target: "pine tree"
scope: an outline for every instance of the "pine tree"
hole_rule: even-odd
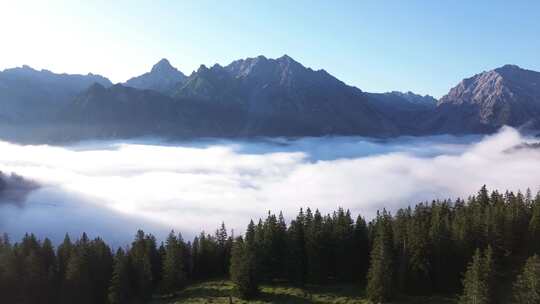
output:
[[[533,204],[532,215],[529,222],[528,229],[529,241],[530,247],[530,253],[535,254],[540,254],[540,192],[536,197]]]
[[[233,244],[230,271],[230,276],[231,280],[235,286],[235,290],[241,298],[248,299],[252,298],[258,294],[259,290],[258,284],[259,280],[257,276],[257,265],[253,248],[249,242],[244,242],[242,238],[238,237]]]
[[[15,252],[16,248],[10,244],[9,239],[5,234],[2,239],[2,243],[0,247],[0,294],[4,303],[17,303],[19,300],[20,283],[22,279],[22,276],[17,256]]]
[[[451,292],[459,282],[459,277],[451,275],[453,273],[452,268],[456,265],[453,252],[456,249],[452,246],[451,231],[451,218],[450,220],[451,211],[449,205],[446,201],[441,202],[437,201],[432,203],[431,220],[429,235],[431,247],[431,254],[430,259],[432,284],[435,291],[440,293],[445,292]]]
[[[513,289],[513,304],[523,304],[540,303],[540,259],[536,254],[527,260],[525,265],[520,275],[518,276]]]
[[[71,254],[66,268],[64,287],[62,289],[62,303],[73,303],[88,304],[92,303],[92,290],[88,260],[86,249],[83,244],[78,244]]]
[[[306,281],[307,261],[306,250],[305,229],[304,225],[305,219],[302,209],[295,220],[292,221],[287,232],[287,241],[288,255],[286,268],[287,270],[287,276],[292,283],[300,286],[304,285]]]
[[[153,289],[159,286],[161,279],[161,275],[163,267],[162,262],[162,257],[158,251],[156,238],[151,234],[147,234],[145,237],[146,248],[150,261],[150,265],[152,276],[152,287]]]
[[[130,287],[130,272],[129,257],[127,256],[122,248],[119,248],[116,253],[114,260],[114,264],[112,277],[109,288],[108,293],[108,304],[129,304],[131,292]]]
[[[332,223],[332,233],[331,237],[334,250],[329,251],[334,253],[333,260],[334,267],[331,271],[338,281],[344,282],[351,281],[358,273],[359,269],[355,269],[350,266],[354,265],[354,261],[359,258],[356,254],[354,240],[354,224],[349,210],[345,211],[341,208],[338,208],[338,211],[333,214]]]
[[[147,237],[143,231],[139,230],[136,235],[135,239],[132,243],[132,247],[130,251],[130,258],[132,269],[132,277],[131,277],[133,286],[134,298],[138,301],[145,301],[149,299],[153,292],[153,274],[151,258],[154,249],[157,253],[157,248],[149,248],[150,243]]]
[[[407,290],[408,294],[430,294],[432,290],[431,267],[430,260],[432,246],[430,243],[430,239],[429,234],[431,222],[431,213],[430,208],[426,205],[421,203],[416,206],[407,232],[409,241],[408,246],[408,256],[409,258],[407,271],[409,284]]]
[[[216,232],[216,239],[218,247],[218,252],[219,274],[222,275],[226,275],[229,269],[230,255],[231,247],[230,249],[231,243],[229,242],[230,238],[228,236],[226,228],[224,223],[222,222],[221,226]]]
[[[113,256],[110,247],[100,238],[96,238],[89,243],[88,250],[88,254],[89,274],[92,287],[92,291],[93,303],[102,303],[106,302],[108,291],[113,269]]]
[[[58,286],[58,270],[56,261],[56,257],[53,246],[51,242],[48,238],[45,238],[42,245],[41,252],[41,261],[42,265],[43,277],[42,287],[44,290],[44,296],[46,303],[57,303],[57,291],[56,287]]]
[[[365,281],[369,267],[370,244],[368,228],[366,222],[363,217],[359,215],[357,218],[354,228],[354,245],[353,256],[355,257],[353,265],[355,266],[354,269],[358,274],[355,279],[362,282],[366,282]]]
[[[178,239],[172,231],[169,235],[166,242],[165,249],[165,255],[163,263],[163,280],[162,278],[163,291],[170,293],[182,288],[185,281],[185,275],[183,263],[182,249]]]
[[[494,262],[491,248],[488,248],[483,256],[479,249],[477,249],[470,264],[467,268],[463,281],[463,287],[464,285],[463,293],[459,301],[460,304],[486,304],[491,303],[493,290]]]
[[[68,261],[73,249],[73,245],[70,238],[68,234],[66,234],[63,243],[59,246],[58,247],[57,251],[58,267],[58,271],[61,283],[65,278],[65,274],[67,267],[67,265]]]
[[[383,211],[382,215],[378,215],[376,225],[375,239],[371,253],[371,257],[370,266],[367,277],[367,284],[366,293],[369,300],[375,303],[383,303],[389,300],[394,296],[393,275],[392,232],[390,224],[391,218],[389,214],[385,211]]]
[[[306,226],[306,252],[308,268],[308,281],[314,283],[320,284],[325,282],[327,278],[327,273],[326,273],[324,257],[324,247],[325,243],[323,231],[323,217],[317,209],[315,213],[310,221],[309,226]]]

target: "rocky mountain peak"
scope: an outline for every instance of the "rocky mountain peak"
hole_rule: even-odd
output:
[[[276,61],[280,62],[295,63],[299,63],[297,62],[296,62],[293,58],[286,54],[285,54],[280,57],[276,59]]]
[[[153,66],[150,72],[145,73],[139,76],[131,78],[124,84],[127,86],[139,89],[152,90],[165,94],[170,95],[177,85],[185,81],[187,77],[181,72],[171,65],[167,59],[163,58],[154,65]]]
[[[177,69],[173,67],[167,59],[163,58],[152,67],[151,72],[152,73],[166,72],[177,71]]]
[[[507,64],[503,66],[495,69],[495,71],[511,71],[524,70],[517,65],[511,64]]]
[[[462,122],[473,126],[473,121],[481,125],[487,126],[491,129],[506,125],[518,127],[527,124],[535,124],[539,122],[540,108],[540,73],[523,69],[515,65],[506,65],[490,71],[483,72],[463,80],[438,101],[438,106],[448,110],[447,116],[462,117]]]

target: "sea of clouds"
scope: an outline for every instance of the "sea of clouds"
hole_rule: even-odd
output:
[[[172,228],[190,238],[203,230],[211,233],[223,221],[238,233],[242,233],[250,218],[264,217],[268,210],[282,211],[289,220],[302,206],[329,212],[340,206],[370,218],[382,207],[392,210],[426,200],[462,197],[474,193],[485,183],[491,189],[538,190],[540,185],[540,150],[531,145],[524,147],[523,143],[535,143],[537,139],[521,135],[515,129],[505,128],[492,136],[464,136],[404,137],[386,140],[377,140],[358,137],[337,137],[290,139],[278,138],[247,141],[213,140],[170,142],[154,139],[144,139],[125,141],[90,141],[62,147],[43,145],[21,145],[0,141],[0,172],[13,172],[40,183],[41,187],[30,194],[24,204],[0,204],[0,229],[17,239],[26,232],[36,232],[40,237],[48,236],[57,242],[68,232],[76,236],[84,231],[93,236],[101,236],[114,244],[127,244],[139,227],[162,238]]]

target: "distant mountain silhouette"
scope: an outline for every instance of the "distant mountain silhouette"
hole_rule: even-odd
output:
[[[405,93],[394,91],[386,93],[366,93],[368,99],[371,105],[391,121],[399,130],[400,134],[422,134],[426,131],[423,126],[419,121],[424,121],[430,118],[437,106],[437,100],[431,96],[427,95],[424,96],[415,94],[409,91]]]
[[[142,75],[130,79],[124,84],[127,86],[139,89],[145,89],[154,90],[167,95],[171,95],[175,87],[186,80],[187,77],[181,72],[172,66],[167,59],[162,59],[152,67],[151,71]]]
[[[354,87],[349,86],[322,70],[315,71],[302,65],[286,55],[277,59],[268,59],[262,56],[235,61],[227,66],[214,65],[210,68],[202,66],[180,86],[174,96],[178,98],[189,98],[198,99],[217,104],[227,104],[239,108],[245,114],[239,135],[295,136],[340,134],[345,135],[349,134],[383,136],[398,134],[398,129],[371,105],[362,91]]]
[[[323,70],[312,70],[286,55],[274,60],[261,56],[234,61],[226,66],[214,65],[210,67],[202,66],[187,77],[175,68],[165,59],[158,62],[149,73],[130,79],[124,84],[112,85],[108,79],[94,74],[82,75],[55,74],[46,70],[38,71],[26,66],[0,72],[0,137],[12,140],[61,141],[91,138],[117,138],[141,136],[192,137],[208,136],[219,137],[358,135],[379,137],[449,133],[478,133],[491,132],[503,125],[520,126],[536,129],[540,128],[540,73],[509,65],[465,79],[440,100],[410,92],[368,93],[344,83]]]
[[[34,122],[49,119],[51,114],[56,111],[64,105],[72,101],[74,97],[82,91],[86,89],[94,83],[99,83],[105,86],[113,85],[108,79],[101,76],[92,74],[84,75],[56,74],[46,70],[37,71],[28,66],[22,67],[7,69],[0,73],[0,118],[5,122]]]

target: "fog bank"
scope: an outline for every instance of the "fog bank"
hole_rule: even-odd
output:
[[[310,206],[327,213],[340,205],[369,218],[380,208],[396,209],[419,201],[468,195],[475,192],[484,184],[493,189],[538,189],[540,181],[540,150],[534,145],[535,139],[523,137],[515,129],[505,128],[496,134],[489,136],[401,138],[384,141],[353,137],[309,138],[290,140],[281,138],[250,141],[209,140],[173,143],[149,139],[125,142],[109,141],[86,142],[66,147],[18,145],[0,141],[0,171],[14,172],[38,182],[43,186],[29,195],[23,207],[0,206],[0,229],[17,238],[28,230],[60,240],[66,232],[77,234],[83,231],[102,236],[112,243],[124,243],[130,240],[138,227],[161,236],[173,228],[190,237],[202,230],[211,232],[223,221],[231,228],[242,233],[250,218],[263,217],[268,210],[283,211],[286,216],[294,216],[300,207]]]

